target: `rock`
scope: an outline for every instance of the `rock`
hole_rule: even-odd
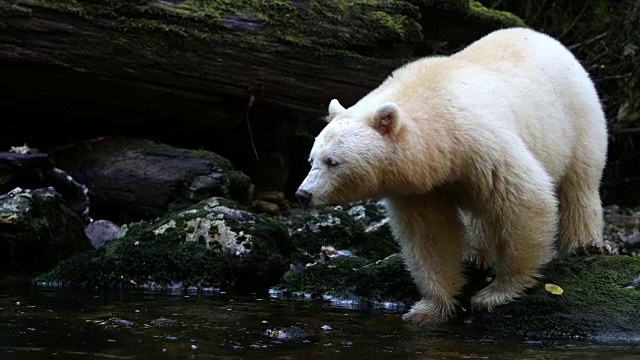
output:
[[[257,199],[279,204],[285,201],[286,201],[284,193],[280,191],[266,191],[268,192],[263,192],[257,195],[256,197]]]
[[[99,248],[109,241],[113,240],[117,238],[121,235],[121,229],[115,224],[107,220],[97,220],[92,222],[85,227],[85,233],[90,240],[94,248]]]
[[[324,262],[319,261],[306,267],[302,271],[295,273],[290,273],[272,290],[289,294],[306,294],[316,297],[330,298],[337,301],[355,301],[365,305],[388,302],[403,303],[407,305],[419,299],[419,295],[406,268],[402,259],[397,253],[377,261],[370,261],[361,257],[339,256]]]
[[[634,281],[640,274],[640,258],[623,255],[597,255],[556,260],[549,264],[543,272],[544,279],[538,286],[528,291],[527,296],[512,304],[497,308],[491,313],[481,313],[467,318],[468,325],[480,329],[534,337],[578,337],[614,341],[618,340],[627,341],[632,338],[637,338],[638,331],[637,325],[640,321],[640,290],[634,286]],[[545,283],[558,284],[564,291],[561,296],[553,295],[544,289]]]
[[[384,208],[379,203],[369,202],[361,204],[356,204],[344,210],[342,207],[315,209],[307,214],[292,221],[290,225],[290,231],[293,241],[301,251],[300,257],[301,261],[314,261],[321,250],[323,246],[331,246],[338,250],[351,250],[355,255],[373,260],[378,260],[397,252],[399,248],[391,233]]]
[[[58,263],[72,255],[91,248],[91,244],[83,232],[84,224],[80,217],[64,205],[62,197],[52,188],[44,188],[32,190],[25,190],[17,188],[7,194],[0,196],[0,271],[21,272],[33,273],[50,269]]]
[[[632,211],[632,209],[622,208],[616,205],[605,206],[604,216],[605,220],[604,235],[605,243],[610,246],[614,254],[631,255],[636,256],[640,255],[640,246],[638,246],[640,239],[640,213]]]
[[[310,334],[301,328],[297,326],[292,326],[288,327],[272,329],[268,329],[264,332],[266,336],[274,339],[281,340],[293,341],[302,340],[310,336]]]
[[[254,208],[257,212],[266,213],[271,215],[275,215],[279,213],[280,211],[280,207],[276,204],[268,201],[260,200],[256,200],[254,203]]]
[[[114,137],[78,143],[57,151],[55,155],[57,164],[89,187],[93,213],[95,217],[113,220],[128,221],[153,218],[213,196],[227,197],[243,204],[249,204],[251,193],[251,183],[248,177],[234,168],[229,161],[211,152],[176,148],[171,146],[142,139]]]
[[[275,284],[288,269],[293,247],[285,227],[273,219],[248,212],[240,205],[227,199],[214,197],[200,202],[185,209],[172,212],[154,221],[131,225],[123,237],[109,242],[104,247],[72,257],[51,271],[40,276],[37,281],[43,284],[60,284],[73,287],[104,288],[143,287],[159,289],[215,288],[240,291],[262,291]]]

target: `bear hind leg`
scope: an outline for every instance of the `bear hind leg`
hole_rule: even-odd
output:
[[[495,247],[498,237],[494,227],[489,226],[488,222],[484,219],[478,216],[471,214],[464,214],[463,220],[465,231],[465,260],[475,264],[476,267],[483,270],[489,267],[494,257],[496,251]]]
[[[558,189],[560,221],[558,243],[559,252],[563,255],[570,255],[578,253],[611,253],[610,247],[604,244],[602,231],[604,226],[603,213],[599,189],[598,177],[589,175],[587,170],[581,171],[573,170],[562,180]]]

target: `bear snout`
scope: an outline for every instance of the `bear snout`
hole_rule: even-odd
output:
[[[296,191],[295,195],[297,199],[303,206],[307,206],[311,203],[312,195],[309,191],[300,188]]]

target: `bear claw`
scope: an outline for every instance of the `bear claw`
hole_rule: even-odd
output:
[[[606,244],[592,244],[590,245],[582,246],[575,252],[579,255],[608,255],[612,254],[612,249],[610,245]]]

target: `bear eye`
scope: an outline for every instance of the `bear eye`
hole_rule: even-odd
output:
[[[329,157],[325,159],[325,161],[326,165],[330,167],[334,167],[338,165],[338,161],[336,159]]]

